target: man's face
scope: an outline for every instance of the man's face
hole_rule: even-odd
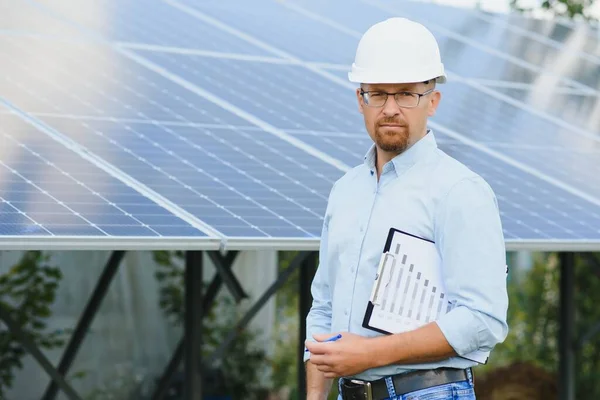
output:
[[[370,136],[380,150],[387,152],[399,154],[405,150],[425,135],[426,131],[427,118],[434,115],[440,100],[441,94],[436,91],[420,98],[418,106],[414,108],[403,108],[399,106],[392,95],[388,95],[387,100],[381,107],[368,106],[361,94],[361,90],[357,89],[356,93],[359,105],[359,111],[363,114],[366,128]],[[396,93],[403,92],[422,93],[434,88],[434,81],[427,83],[389,84],[361,84],[363,91],[371,93],[371,106],[380,95],[374,92]],[[400,101],[408,103],[411,96],[407,93],[400,95]]]

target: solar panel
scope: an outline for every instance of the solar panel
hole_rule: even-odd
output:
[[[13,114],[3,113],[0,117],[0,186],[0,231],[3,236],[41,236],[64,237],[89,236],[100,240],[112,237],[156,238],[168,236],[206,238],[206,234],[168,211],[154,202],[86,160]]]
[[[17,8],[14,3],[6,2],[0,2],[0,14],[2,17],[0,20],[0,34],[5,35],[26,35],[37,34],[44,35],[48,37],[77,37],[82,34],[75,28],[48,15],[31,3],[27,2],[20,2]]]
[[[61,15],[87,30],[91,30],[105,39],[116,41],[147,45],[154,45],[200,49],[210,51],[231,52],[256,55],[268,55],[268,53],[245,43],[237,38],[215,29],[208,25],[160,1],[152,0],[142,2],[138,1],[117,1],[113,0],[96,3],[88,3],[82,6],[76,6],[70,1],[59,2],[48,0],[41,0],[37,2],[42,4],[44,9]]]
[[[506,24],[538,33],[552,40],[562,43],[575,50],[582,51],[590,55],[598,57],[600,54],[600,39],[597,28],[593,28],[586,24],[580,24],[576,27],[572,27],[554,20],[548,19],[537,19],[525,17],[516,13],[505,15],[500,14],[495,16],[495,19],[500,21],[500,23]]]
[[[307,131],[318,129],[324,131],[360,131],[362,123],[361,117],[356,108],[356,101],[351,91],[314,74],[300,67],[242,61],[209,61],[197,56],[162,54],[145,54],[149,59],[160,63],[170,70],[186,79],[195,80],[201,86],[212,92],[219,90],[211,82],[227,82],[245,89],[238,92],[223,93],[225,99],[237,106],[253,113],[283,129],[290,128]],[[600,187],[588,188],[587,182],[599,172],[595,166],[593,152],[587,159],[583,154],[577,167],[581,172],[574,174],[568,161],[563,157],[549,164],[551,152],[536,158],[537,150],[529,157],[519,150],[517,146],[545,146],[560,148],[600,149],[600,136],[587,137],[578,129],[569,129],[544,118],[532,118],[527,110],[489,96],[465,84],[451,82],[443,87],[444,94],[453,101],[444,102],[434,120],[453,130],[460,131],[465,137],[484,142],[497,143],[508,148],[502,150],[528,162],[531,167],[544,170],[553,176],[560,171],[570,172],[562,177],[566,182],[584,190],[589,190],[600,198]],[[337,144],[343,152],[345,145],[339,140],[331,140],[332,145],[323,150],[330,155]],[[290,98],[290,102],[271,102],[274,91]],[[303,102],[302,110],[294,114],[295,102]],[[254,83],[243,85],[248,75],[253,77]],[[304,140],[310,141],[311,135],[304,135]],[[205,71],[201,78],[195,71]],[[364,155],[364,149],[358,155]]]
[[[24,37],[0,37],[0,56],[5,60],[0,67],[4,79],[0,81],[0,91],[15,104],[30,113],[88,116],[111,118],[147,119],[202,122],[224,124],[247,125],[247,123],[217,106],[200,98],[179,85],[173,85],[165,79],[126,59],[109,49],[97,45]],[[39,63],[44,63],[44,69],[38,69]]]
[[[326,195],[333,182],[342,173],[332,167],[327,167],[324,163],[263,131],[253,131],[163,126],[159,124],[123,124],[119,122],[80,121],[62,121],[56,118],[45,118],[47,123],[90,149],[98,149],[98,155],[131,176],[172,201],[228,236],[310,237],[320,234]]]
[[[344,68],[351,63],[358,39],[367,27],[391,14],[365,2],[342,3],[336,2],[276,2],[261,0],[250,3],[227,0],[211,3],[171,0],[150,3],[109,1],[86,7],[75,7],[73,3],[43,0],[35,12],[61,26],[61,39],[47,37],[53,31],[28,25],[28,30],[42,35],[0,34],[0,53],[7,62],[0,65],[0,93],[50,131],[32,131],[79,161],[80,156],[50,138],[54,131],[106,168],[113,168],[120,180],[89,163],[112,181],[109,185],[96,178],[94,192],[111,194],[109,204],[135,205],[142,227],[160,227],[161,235],[204,231],[248,243],[314,240],[319,237],[327,197],[332,184],[346,169],[361,162],[370,143]],[[534,58],[518,49],[535,49],[547,57],[556,57],[554,46],[484,19],[485,15],[456,9],[433,12],[435,6],[402,2],[407,15],[434,20],[443,27],[432,29],[439,39],[451,82],[442,87],[445,100],[431,124],[440,147],[489,180],[498,197],[508,243],[521,244],[589,242],[600,239],[600,187],[594,183],[600,138],[597,128],[597,99],[582,87],[595,72],[593,65],[584,64],[571,81],[544,76],[543,58]],[[120,213],[89,213],[92,222],[111,215],[117,226],[127,225]],[[540,82],[551,88],[554,105],[540,100]],[[0,222],[11,221],[10,202],[0,207]],[[0,193],[18,201],[21,186]],[[72,29],[86,34],[78,42],[68,36]],[[437,17],[453,15],[453,26]],[[52,211],[72,222],[73,215]],[[83,175],[77,177],[83,185],[91,177]],[[36,153],[42,155],[49,151],[42,147]],[[159,205],[163,201],[175,215]],[[54,189],[69,186],[60,181]],[[154,215],[153,206],[164,211]],[[472,80],[463,82],[456,74]]]
[[[279,128],[314,130],[347,130],[356,131],[362,124],[361,115],[347,112],[356,110],[356,103],[346,91],[340,90],[339,86],[314,74],[299,66],[213,58],[156,52],[136,51],[149,60],[158,64],[187,80],[196,84]]]
[[[458,18],[450,18],[448,14],[450,7],[442,7],[432,4],[411,2],[393,3],[386,1],[373,0],[373,6],[384,5],[383,9],[423,22],[436,33],[456,36],[463,42],[472,42],[477,45],[481,45],[489,51],[503,53],[509,57],[516,57],[518,62],[525,62],[531,64],[531,70],[538,69],[544,72],[569,78],[593,89],[600,89],[600,51],[595,52],[595,56],[590,54],[581,55],[576,52],[566,50],[564,46],[552,46],[534,39],[524,40],[524,36],[503,27],[483,20],[474,12],[468,10],[449,12]],[[454,52],[449,50],[442,56],[447,60]],[[577,48],[580,44],[574,43],[568,47]],[[494,63],[487,63],[481,63],[489,68]],[[479,62],[483,55],[474,55]],[[468,46],[471,51],[474,47]],[[500,67],[505,67],[504,62]],[[462,18],[457,17],[462,14]]]
[[[529,89],[521,89],[497,87],[493,89],[512,98],[518,99],[533,107],[567,122],[572,125],[591,132],[597,132],[597,127],[600,126],[600,96],[591,95],[558,90],[550,91],[540,86]]]

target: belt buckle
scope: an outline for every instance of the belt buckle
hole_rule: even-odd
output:
[[[353,379],[350,382],[361,385],[365,388],[365,400],[373,400],[373,396],[372,391],[371,382],[366,382],[361,380]]]

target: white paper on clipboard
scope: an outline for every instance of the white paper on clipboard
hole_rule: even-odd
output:
[[[434,243],[429,241],[395,229],[391,229],[381,258],[363,323],[363,327],[384,333],[399,333],[413,330],[438,319],[443,315],[451,311],[454,305],[448,298],[442,277],[442,263]],[[490,353],[477,351],[462,357],[481,363],[486,363]]]

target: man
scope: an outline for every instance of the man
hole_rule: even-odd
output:
[[[474,351],[489,352],[507,336],[506,316],[508,304],[504,239],[495,196],[490,187],[482,178],[457,161],[438,149],[433,131],[427,129],[427,118],[434,115],[442,97],[435,85],[446,81],[437,41],[423,25],[401,18],[392,18],[372,26],[361,38],[349,79],[361,85],[356,91],[359,110],[363,115],[366,129],[374,143],[362,163],[337,181],[331,191],[324,222],[320,251],[320,263],[312,285],[313,303],[307,319],[306,363],[308,400],[326,399],[334,377],[339,378],[342,399],[475,399],[472,367],[478,363],[464,356]],[[386,335],[363,327],[363,320],[385,241],[391,227],[434,242],[441,259],[448,300],[454,302],[454,308],[434,321],[411,331]],[[336,341],[325,340],[340,333],[342,338]]]

